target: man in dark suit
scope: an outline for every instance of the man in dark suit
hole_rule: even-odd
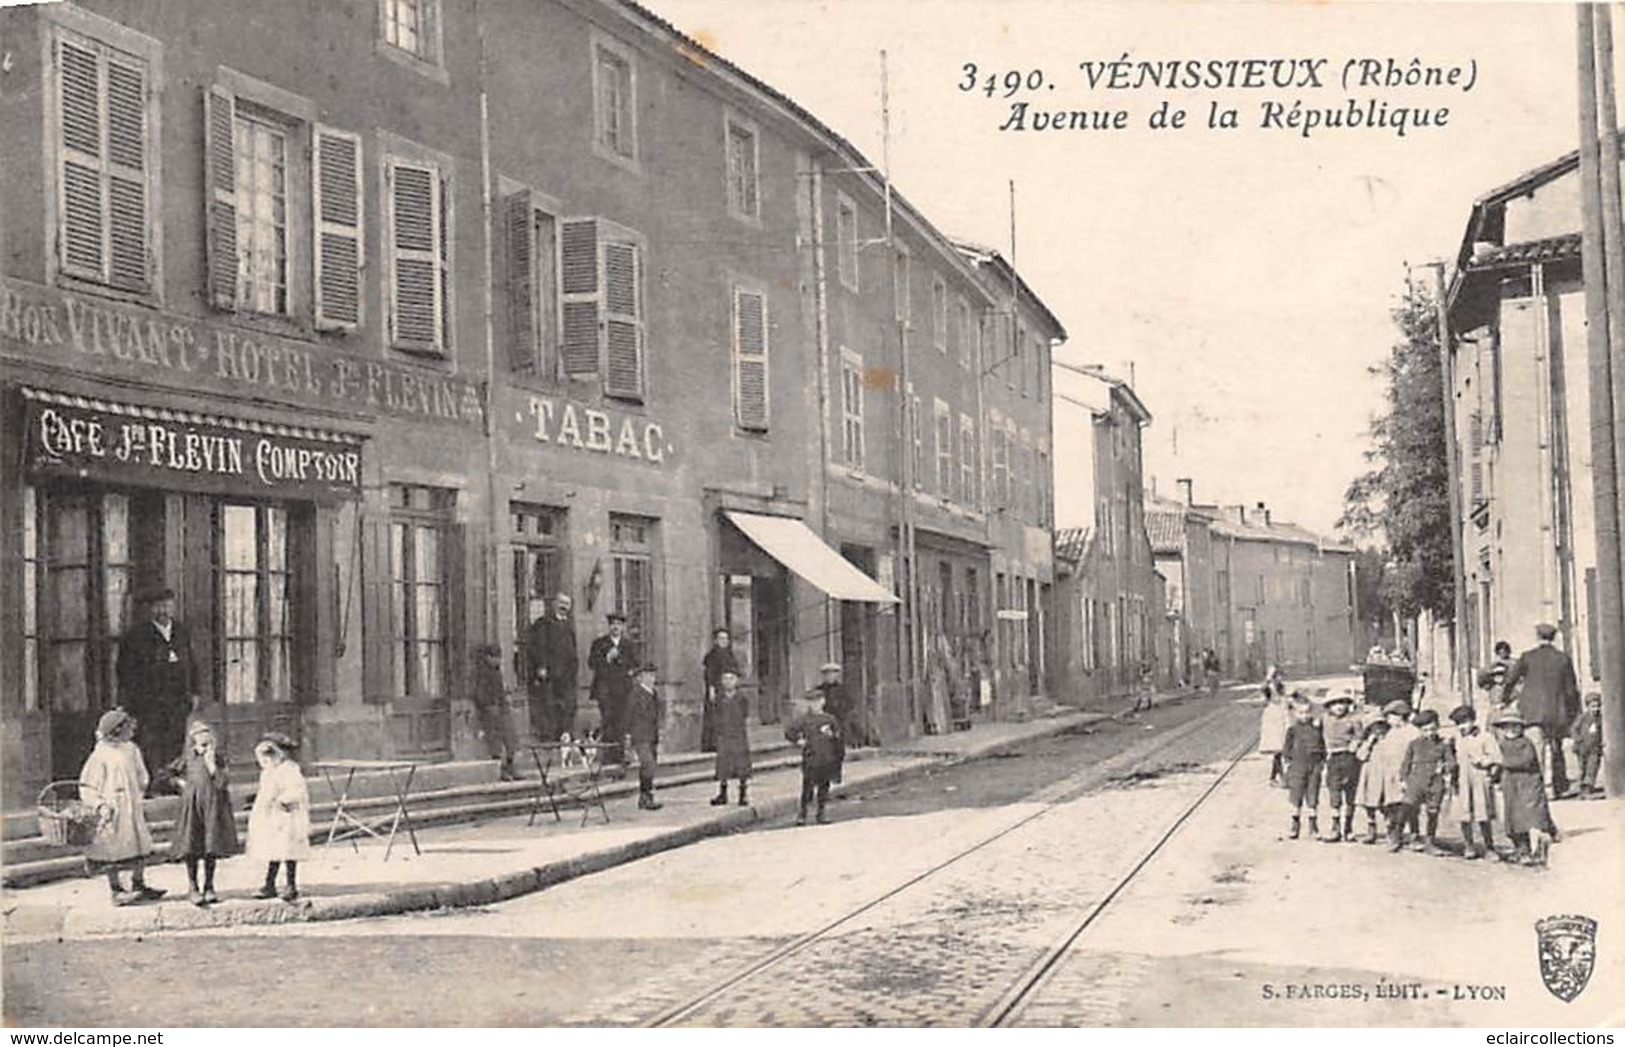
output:
[[[556,742],[563,733],[573,731],[576,712],[576,694],[578,667],[575,625],[571,616],[572,598],[562,591],[555,598],[552,614],[539,617],[531,623],[526,633],[527,689],[530,701],[533,731],[542,742]]]
[[[591,696],[600,711],[601,762],[606,765],[624,764],[623,743],[627,725],[627,711],[633,685],[633,672],[638,664],[631,649],[632,643],[625,635],[625,616],[617,612],[607,614],[608,632],[596,638],[589,649],[589,667],[592,671]]]
[[[1534,745],[1540,757],[1543,775],[1555,798],[1564,796],[1569,790],[1561,740],[1580,707],[1576,672],[1568,655],[1554,646],[1556,627],[1543,623],[1536,627],[1538,644],[1521,655],[1508,673],[1503,686],[1504,695],[1517,694],[1518,712],[1526,722],[1525,734]]]
[[[140,603],[143,612],[120,639],[116,666],[119,704],[139,721],[137,740],[148,769],[156,781],[160,769],[183,752],[187,719],[196,706],[195,689],[199,676],[188,628],[174,616],[176,602],[173,590],[163,589],[145,594]]]

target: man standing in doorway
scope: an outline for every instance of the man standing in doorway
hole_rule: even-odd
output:
[[[740,672],[737,657],[731,646],[731,634],[727,628],[716,628],[713,634],[713,645],[703,658],[703,684],[704,688],[701,733],[701,752],[712,752],[716,751],[714,712],[714,705],[723,671]]]
[[[608,632],[594,639],[589,651],[589,667],[592,672],[591,697],[598,706],[600,714],[601,761],[605,765],[624,765],[623,744],[627,726],[627,712],[633,684],[633,673],[639,664],[631,651],[631,641],[624,636],[625,616],[617,611],[607,614]]]
[[[527,630],[526,649],[530,678],[528,685],[532,711],[533,730],[542,742],[556,742],[563,733],[574,730],[578,665],[575,625],[571,616],[572,598],[562,591],[555,598],[552,614],[537,618]]]
[[[1553,625],[1542,623],[1536,627],[1538,644],[1521,655],[1508,673],[1504,686],[1505,695],[1517,694],[1518,711],[1526,723],[1525,734],[1534,745],[1539,756],[1544,781],[1551,788],[1553,799],[1567,794],[1568,785],[1561,740],[1579,707],[1579,692],[1575,670],[1568,655],[1554,646],[1557,630]],[[1521,682],[1523,691],[1516,690]]]
[[[172,589],[159,589],[145,595],[141,603],[145,613],[120,639],[117,663],[119,704],[138,721],[137,741],[145,761],[156,780],[157,771],[183,752],[187,719],[197,704],[194,689],[198,676],[189,629],[175,617],[176,599]]]

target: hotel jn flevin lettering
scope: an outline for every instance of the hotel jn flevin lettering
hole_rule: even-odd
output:
[[[302,5],[94,0],[0,11],[0,600],[0,758],[8,807],[27,802],[41,783],[77,772],[100,712],[117,702],[116,649],[140,591],[171,587],[194,639],[200,699],[241,761],[259,732],[274,727],[301,737],[311,758],[477,754],[466,691],[473,645],[500,642],[523,724],[521,635],[549,592],[573,593],[582,650],[613,609],[662,670],[676,746],[698,739],[698,662],[714,625],[734,629],[760,721],[773,722],[830,656],[844,661],[878,739],[918,732],[926,651],[951,650],[978,715],[1013,712],[1044,686],[1043,608],[1049,589],[1048,352],[1065,332],[996,254],[952,243],[899,197],[892,240],[876,166],[801,108],[631,3],[590,0],[505,6],[381,0]]]

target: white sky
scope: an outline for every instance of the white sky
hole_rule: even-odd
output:
[[[1007,179],[1017,182],[1017,266],[1067,326],[1071,339],[1059,358],[1129,372],[1155,418],[1146,435],[1146,473],[1169,495],[1178,476],[1193,476],[1200,501],[1269,503],[1277,516],[1328,532],[1339,514],[1344,486],[1361,469],[1367,419],[1381,404],[1381,386],[1365,369],[1384,358],[1394,335],[1387,311],[1404,282],[1404,264],[1454,256],[1475,196],[1573,148],[1577,139],[1574,7],[1558,3],[1484,4],[1269,3],[1042,0],[644,0],[654,11],[805,106],[880,162],[879,50],[889,50],[893,176],[898,187],[944,231],[1008,249]],[[1332,81],[1320,91],[1235,91],[1242,129],[1205,131],[1208,91],[1090,91],[1077,63],[1115,60],[1127,50],[1135,60],[1327,57],[1332,76],[1348,57],[1388,57],[1448,65],[1478,61],[1478,82],[1471,92],[1345,92]],[[1452,108],[1449,126],[1395,137],[1386,131],[1328,132],[1309,138],[1257,128],[1261,99],[1300,96],[1321,107],[1369,97]],[[999,133],[1009,102],[957,91],[966,61],[986,71],[1042,67],[1060,87],[1031,97],[1050,108],[1127,108],[1131,128],[1116,132]],[[1144,118],[1165,94],[1190,109],[1193,130],[1153,133]]]

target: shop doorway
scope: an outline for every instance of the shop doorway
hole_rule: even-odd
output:
[[[778,724],[789,695],[788,662],[789,658],[788,584],[782,571],[772,575],[728,574],[723,576],[722,627],[729,630],[736,656],[740,664],[741,686],[755,711],[757,723]]]

